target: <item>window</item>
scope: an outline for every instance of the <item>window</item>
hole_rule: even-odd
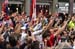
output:
[[[60,2],[69,2],[69,0],[57,0]]]

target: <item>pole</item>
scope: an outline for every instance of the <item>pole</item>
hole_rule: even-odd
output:
[[[26,15],[29,16],[30,14],[30,10],[31,0],[25,0],[26,2],[25,3],[25,7]]]
[[[73,13],[73,6],[74,0],[69,0],[69,14],[72,15]]]
[[[57,10],[56,6],[58,2],[58,0],[53,0],[53,4],[52,7],[53,5],[52,12],[53,13],[57,12]]]

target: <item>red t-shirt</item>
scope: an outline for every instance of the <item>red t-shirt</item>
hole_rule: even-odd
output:
[[[50,34],[50,38],[47,42],[47,46],[50,47],[54,46],[55,40],[54,39],[55,37],[53,33],[51,36]]]

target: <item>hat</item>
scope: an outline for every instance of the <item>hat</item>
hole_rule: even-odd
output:
[[[23,30],[26,30],[26,27],[24,26],[20,28]]]

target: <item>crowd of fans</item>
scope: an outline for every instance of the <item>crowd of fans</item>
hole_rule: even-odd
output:
[[[48,15],[49,14],[44,14],[41,12],[37,15],[36,19],[31,18],[31,16],[27,16],[25,12],[23,12],[20,14],[19,14],[16,12],[10,13],[10,15],[6,15],[6,13],[2,11],[2,13],[0,15],[0,49],[66,49],[64,48],[69,49],[75,49],[75,15],[70,16],[69,14],[57,13],[52,14]]]

